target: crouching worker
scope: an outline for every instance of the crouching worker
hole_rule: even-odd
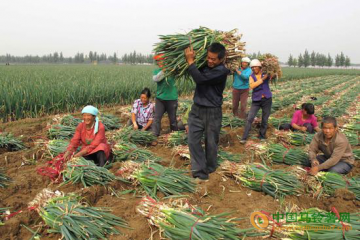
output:
[[[310,175],[316,175],[320,171],[326,171],[333,172],[341,174],[346,174],[350,172],[353,167],[354,161],[355,161],[351,147],[348,140],[344,134],[338,131],[337,123],[335,117],[325,117],[322,122],[321,127],[322,127],[322,131],[316,134],[310,143],[309,156],[311,163]],[[323,155],[316,155],[320,151]]]
[[[81,150],[74,155],[74,157],[84,157],[85,159],[94,161],[94,163],[100,166],[104,166],[107,160],[109,160],[111,151],[110,145],[107,142],[105,135],[105,128],[103,124],[98,120],[98,109],[94,107],[89,105],[89,106],[84,107],[82,111],[83,121],[77,126],[75,134],[70,143],[64,156],[66,160],[70,159],[75,152],[77,148],[81,145]]]
[[[288,130],[306,132],[310,133],[314,133],[314,131],[319,132],[322,130],[318,127],[317,119],[314,114],[315,110],[314,105],[311,103],[303,103],[301,107],[303,109],[299,110],[295,111],[295,112],[292,119],[291,124],[282,124],[279,129],[282,130]]]

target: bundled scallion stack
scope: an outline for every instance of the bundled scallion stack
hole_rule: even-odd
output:
[[[75,128],[82,122],[82,120],[71,115],[65,115],[65,116],[61,118],[60,124],[66,126],[76,127]]]
[[[175,131],[163,136],[163,140],[166,145],[171,146],[187,145],[188,144],[187,139],[188,141],[188,137],[185,131]]]
[[[172,195],[179,195],[185,192],[195,192],[195,185],[196,185],[191,177],[185,175],[186,171],[182,170],[165,167],[153,162],[146,163],[140,164],[132,161],[128,161],[123,164],[122,169],[119,169],[118,174],[123,178],[134,182],[134,184],[140,184],[141,186],[146,192],[148,194],[154,198],[157,198],[156,194],[159,191],[167,196]]]
[[[224,114],[222,117],[222,127],[228,127],[228,126],[232,128],[237,127],[245,126],[246,121],[237,117],[231,116],[227,114]]]
[[[4,188],[8,186],[9,182],[11,182],[11,179],[4,173],[3,169],[0,168],[0,187]]]
[[[272,144],[268,146],[268,148],[267,155],[269,159],[271,159],[272,162],[281,164],[282,163],[289,165],[300,165],[309,166],[309,159],[307,154],[302,149],[298,148],[289,148],[289,149],[280,144]]]
[[[207,49],[209,45],[215,42],[218,42],[224,45],[227,51],[226,64],[227,68],[233,71],[239,67],[240,59],[245,56],[244,51],[245,43],[239,41],[242,36],[237,33],[237,29],[227,32],[214,30],[204,27],[200,27],[200,28],[192,30],[186,34],[161,35],[159,43],[155,44],[154,52],[158,54],[164,54],[163,64],[167,75],[172,75],[176,78],[189,77],[188,72],[187,74],[188,65],[185,58],[184,51],[187,48],[191,45],[196,54],[195,62],[198,68],[203,67],[206,63]]]
[[[18,138],[14,136],[10,133],[2,132],[4,133],[0,133],[0,148],[5,148],[10,151],[18,151],[26,148],[23,142]]]
[[[279,198],[283,197],[287,195],[298,195],[303,191],[303,186],[293,174],[286,172],[282,170],[272,170],[260,164],[242,165],[226,161],[221,164],[222,169],[225,174],[235,178],[237,181],[241,182],[244,186],[256,191],[263,192],[275,198]]]
[[[114,139],[115,141],[128,142],[141,145],[148,145],[155,141],[156,140],[156,136],[151,132],[147,131],[141,131],[132,129],[132,127],[127,127],[120,130],[115,134]]]
[[[268,53],[258,57],[262,65],[262,72],[270,75],[272,79],[272,81],[276,81],[276,80],[281,78],[282,77],[282,73],[280,65],[277,57],[269,53]]]
[[[145,149],[139,148],[134,144],[130,143],[120,142],[122,143],[117,143],[113,148],[112,150],[114,155],[114,160],[117,161],[122,161],[131,160],[137,162],[153,161],[156,162],[161,161],[161,159],[153,154],[151,151]]]
[[[346,189],[351,192],[355,194],[356,199],[360,201],[360,177],[356,177],[348,178],[347,177],[340,174],[335,173],[331,172],[319,172],[316,176],[316,177],[321,183],[323,187],[325,193],[329,195],[333,195],[335,193],[336,189]]]
[[[89,161],[81,157],[77,158],[73,158],[66,163],[66,167],[62,174],[63,174],[64,184],[69,182],[76,183],[82,183],[84,187],[95,185],[101,185],[105,186],[108,183],[116,179],[116,177],[107,169],[103,167],[96,166],[93,161]]]
[[[355,132],[344,131],[344,133],[346,136],[351,146],[355,146],[359,145],[359,134]]]
[[[69,142],[68,140],[54,139],[52,140],[50,140],[47,144],[46,142],[46,146],[49,151],[51,155],[56,156],[60,154],[61,153],[65,152],[69,144]]]
[[[62,140],[71,139],[75,133],[76,127],[72,126],[69,126],[58,124],[54,125],[52,125],[50,129],[48,131],[48,137],[51,139],[60,139]]]
[[[301,215],[298,214],[294,223],[287,223],[282,225],[282,229],[287,231],[282,232],[287,238],[285,239],[306,240],[310,239],[313,240],[322,240],[326,239],[330,240],[334,239],[343,239],[354,240],[359,239],[360,233],[360,213],[349,213],[348,218],[346,218],[333,207],[332,212],[328,212],[315,208],[302,210],[301,213],[308,213],[304,220]]]
[[[154,225],[160,229],[160,233],[164,235],[163,237],[176,240],[187,239],[207,240],[228,239],[238,239],[243,238],[246,236],[252,237],[264,235],[263,233],[257,233],[254,228],[244,229],[238,228],[234,218],[226,218],[230,213],[223,213],[215,215],[211,215],[206,213],[200,209],[194,207],[186,203],[184,204],[182,200],[177,200],[166,204],[162,202],[158,202],[150,197],[144,197],[137,209],[138,212],[147,217],[150,224]]]
[[[218,157],[217,159],[218,163],[221,163],[225,161],[238,162],[240,162],[243,157],[241,154],[232,153],[227,151],[221,150],[219,150],[218,153]]]
[[[80,201],[80,197],[73,195],[64,196],[64,193],[53,193],[48,189],[43,189],[47,191],[40,192],[33,202],[29,203],[29,207],[36,210],[45,222],[50,228],[47,232],[52,233],[60,233],[65,240],[90,239],[105,239],[108,235],[119,234],[121,233],[114,227],[118,226],[124,228],[129,228],[125,220],[110,213],[111,210],[107,208],[96,207],[92,207],[85,203]]]
[[[290,135],[290,143],[293,145],[297,146],[301,146],[305,145],[310,144],[315,134],[305,134],[293,132],[292,132],[288,135]]]
[[[273,125],[274,127],[278,129],[280,126],[281,125],[286,123],[290,123],[291,121],[291,119],[285,118],[278,118],[270,117],[269,119],[269,123]]]

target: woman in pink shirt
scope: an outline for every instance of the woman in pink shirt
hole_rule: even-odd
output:
[[[306,103],[302,104],[302,109],[300,110],[295,111],[295,112],[292,119],[291,124],[285,124],[281,125],[279,129],[281,130],[285,130],[300,131],[305,132],[314,133],[314,130],[319,133],[320,129],[318,126],[317,119],[314,114],[314,105],[311,103]]]
[[[77,127],[75,134],[70,143],[65,153],[64,157],[67,161],[75,153],[74,157],[84,157],[85,159],[94,161],[98,166],[104,166],[105,162],[109,159],[111,151],[110,145],[107,142],[105,135],[105,129],[104,125],[100,122],[97,116],[98,114],[98,109],[92,106],[87,106],[82,110],[83,120]],[[81,150],[75,154],[76,149],[81,145]]]

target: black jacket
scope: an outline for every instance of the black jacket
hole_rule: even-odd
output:
[[[193,99],[195,104],[206,107],[221,107],[223,99],[223,92],[225,88],[226,84],[227,76],[230,72],[223,64],[221,64],[213,68],[206,66],[200,69],[197,69],[196,64],[190,65],[188,70],[193,79],[196,84],[195,94]]]

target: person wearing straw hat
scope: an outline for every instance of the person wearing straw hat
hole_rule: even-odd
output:
[[[94,161],[98,166],[104,166],[107,160],[110,158],[111,150],[110,146],[107,142],[105,135],[105,127],[99,120],[97,116],[99,112],[97,108],[93,106],[89,105],[84,107],[82,111],[83,122],[82,122],[77,126],[74,137],[72,138],[70,143],[64,155],[64,159],[68,160],[72,157],[84,157],[85,159]],[[76,149],[81,145],[81,148],[79,152],[75,153]]]
[[[163,66],[164,54],[159,54],[154,56],[154,61],[155,59],[159,68],[155,69],[153,73],[153,81],[157,83],[157,87],[155,103],[155,110],[153,127],[153,131],[154,135],[159,136],[161,129],[161,121],[163,116],[165,112],[167,112],[169,119],[170,124],[170,128],[173,132],[178,130],[176,113],[178,106],[178,93],[177,88],[175,85],[175,78],[171,76],[165,76],[163,69],[162,71]]]
[[[246,57],[245,57],[241,59],[241,66],[234,74],[234,78],[232,95],[233,97],[232,101],[233,107],[233,115],[242,119],[246,119],[246,112],[247,102],[249,94],[249,78],[252,73],[252,72],[249,66],[250,60],[250,58]],[[239,102],[241,102],[240,112],[240,114],[238,110],[239,106]]]

